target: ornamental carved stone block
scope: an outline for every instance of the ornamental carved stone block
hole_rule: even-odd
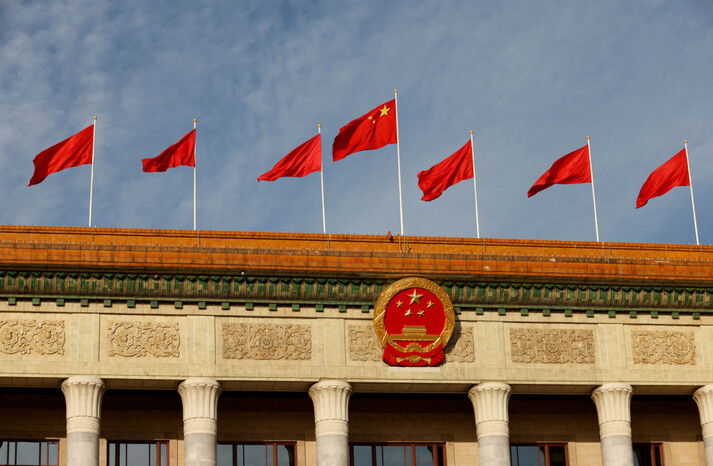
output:
[[[376,362],[381,361],[383,353],[383,349],[376,337],[372,325],[350,325],[348,328],[348,338],[349,358],[353,361],[363,361]]]
[[[594,336],[592,330],[548,329],[532,329],[516,328],[510,330],[511,357],[513,362],[520,363],[565,364],[593,364],[595,359],[594,350]]]
[[[222,325],[223,359],[281,360],[311,360],[312,352],[311,327],[307,325],[287,324],[226,324]]]
[[[633,363],[638,364],[694,365],[696,364],[696,347],[693,332],[666,331],[632,331],[632,343]]]
[[[25,354],[36,353],[40,355],[49,355],[54,354],[63,355],[65,342],[64,321],[52,320],[43,321],[31,320],[5,320],[0,322],[0,352],[7,354]]]
[[[180,357],[180,340],[178,324],[123,322],[110,322],[107,336],[109,356],[136,357],[144,357],[148,356],[159,357]]]
[[[455,363],[471,363],[475,361],[475,354],[473,334],[473,328],[462,328],[459,330],[455,330],[449,344],[445,349],[446,357],[446,362]]]

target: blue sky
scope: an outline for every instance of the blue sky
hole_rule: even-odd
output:
[[[35,154],[91,124],[92,116],[98,115],[93,222],[98,227],[192,229],[192,169],[183,166],[161,174],[141,172],[141,158],[155,156],[190,130],[197,117],[198,226],[211,230],[322,232],[319,175],[257,183],[255,179],[294,147],[316,134],[316,123],[322,123],[327,230],[332,233],[382,234],[399,231],[396,146],[351,155],[341,162],[331,163],[331,142],[341,126],[391,98],[398,88],[405,233],[411,235],[475,237],[473,186],[469,180],[451,188],[435,201],[422,203],[416,175],[462,147],[474,129],[481,235],[492,238],[595,240],[590,185],[555,186],[527,199],[528,188],[557,158],[591,141],[600,233],[602,241],[695,243],[689,190],[681,187],[635,211],[635,197],[649,173],[681,149],[688,139],[701,242],[713,243],[713,216],[708,209],[713,189],[713,4],[708,0],[557,1],[449,2],[403,0],[343,2],[128,1],[112,2],[73,0],[15,2],[0,2],[0,159],[1,224],[86,226],[90,170],[88,165],[53,174],[38,186],[27,187]]]

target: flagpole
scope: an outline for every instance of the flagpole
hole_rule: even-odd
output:
[[[477,188],[474,152],[474,133],[471,129],[470,134],[471,149],[473,168],[474,189],[475,203],[475,210],[476,226],[477,238],[480,238],[479,225],[478,207]]]
[[[590,169],[590,173],[592,188],[593,201],[594,215],[595,224],[596,240],[598,242],[600,241],[599,236],[596,203],[593,172],[592,166],[591,155],[590,137],[587,136],[587,142],[589,161]]]
[[[686,157],[687,166],[691,196],[693,214],[694,226],[696,238],[697,245],[700,245],[697,224],[696,214],[691,176],[689,159],[687,145],[687,140],[684,140],[684,146]]]
[[[322,209],[323,229],[323,233],[326,234],[326,226],[325,205],[324,187],[323,174],[323,156],[321,148],[321,137],[320,139],[320,173],[321,187]],[[321,124],[318,124],[318,134],[322,135],[321,134]]]
[[[196,187],[197,183],[196,168],[195,160],[196,150],[196,144],[197,136],[194,139],[194,159],[193,182],[194,180],[193,187],[193,201],[194,206],[193,207],[193,229],[197,231],[197,191]],[[196,128],[197,119],[193,118],[194,127],[194,131]]]
[[[399,138],[398,123],[398,117],[397,90],[394,91],[395,99],[395,116],[396,120],[397,152],[398,178],[399,192],[400,221],[401,231],[401,236],[404,236],[403,208],[402,195],[401,171],[400,150]]]
[[[94,165],[95,144],[96,128],[97,117],[95,115],[93,118],[93,126],[92,149],[92,161],[91,165],[90,186],[89,211],[89,219],[88,223],[90,228],[92,227],[92,214],[93,192]]]

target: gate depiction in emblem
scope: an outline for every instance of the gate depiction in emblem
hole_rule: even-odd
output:
[[[454,329],[455,321],[453,306],[448,296],[437,284],[423,278],[407,278],[395,282],[383,291],[376,302],[373,323],[376,335],[384,349],[383,359],[387,364],[395,366],[434,366],[440,364],[444,359],[443,349],[446,345]]]

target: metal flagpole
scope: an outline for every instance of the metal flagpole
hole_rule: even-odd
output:
[[[594,213],[595,227],[596,237],[596,241],[599,242],[599,236],[597,216],[596,202],[595,193],[593,171],[592,166],[591,155],[590,138],[591,137],[587,136],[587,143],[589,160],[590,170],[590,174],[592,187],[593,201]]]
[[[194,183],[193,190],[193,198],[194,202],[193,211],[193,229],[197,231],[197,206],[196,173],[196,166],[195,161],[196,147],[196,143],[197,137],[194,137],[194,162],[193,179]],[[194,131],[196,128],[197,119],[193,118],[194,127]]]
[[[400,154],[399,136],[398,125],[398,117],[397,90],[394,91],[395,99],[395,111],[396,125],[397,147],[397,154],[398,174],[399,196],[400,216],[401,236],[404,236],[403,208],[402,197],[401,169]]]
[[[471,129],[470,133],[471,149],[473,168],[474,189],[475,203],[475,210],[476,226],[477,238],[480,238],[479,225],[478,207],[477,188],[474,152],[474,143],[473,139],[474,137],[474,133]]]
[[[320,173],[321,185],[322,207],[323,229],[323,233],[327,234],[326,233],[326,226],[325,205],[324,189],[323,172],[323,156],[321,148],[321,137],[320,139]],[[322,135],[321,134],[321,124],[318,124],[318,134]]]
[[[684,140],[684,146],[686,157],[687,166],[689,179],[689,183],[691,195],[692,206],[695,232],[697,245],[700,245],[697,224],[696,214],[691,176],[689,159],[687,145],[687,140]]]
[[[95,142],[96,132],[96,126],[97,118],[95,115],[93,118],[93,126],[92,149],[92,161],[91,165],[90,186],[89,212],[89,219],[88,223],[90,228],[92,225],[92,214],[93,192],[94,165]]]

